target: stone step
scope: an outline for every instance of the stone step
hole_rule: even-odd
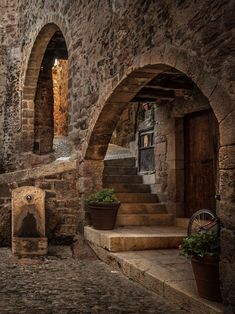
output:
[[[170,214],[118,214],[117,217],[116,225],[119,226],[173,226],[174,222],[174,215]]]
[[[136,175],[137,173],[137,168],[133,167],[113,167],[105,166],[104,171],[104,175]]]
[[[142,183],[142,176],[136,175],[124,175],[118,176],[120,175],[115,175],[109,176],[105,175],[104,177],[103,175],[103,182],[104,184],[109,183],[124,183],[135,184]]]
[[[128,158],[112,159],[104,160],[104,165],[109,167],[135,167],[136,165],[136,159],[133,157]]]
[[[119,214],[160,214],[167,213],[165,204],[163,203],[122,203],[118,211]]]
[[[116,193],[117,198],[119,199],[121,203],[158,203],[158,200],[157,195],[148,193]]]
[[[163,203],[121,203],[121,205],[118,211],[119,214],[167,214],[166,207],[167,206]]]
[[[104,187],[111,188],[113,188],[116,193],[121,192],[129,192],[150,193],[150,187],[149,185],[139,184],[126,184],[114,183],[116,184],[110,183],[106,183],[105,182]]]
[[[161,249],[166,249],[177,248],[182,243],[182,239],[186,236],[186,229],[173,226],[160,226],[148,227],[144,226],[132,227],[122,227],[107,231],[100,230],[96,230],[89,226],[85,226],[84,231],[84,235],[87,240],[93,244],[112,252],[138,250]]]

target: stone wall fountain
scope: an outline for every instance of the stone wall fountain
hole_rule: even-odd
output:
[[[31,186],[24,186],[15,189],[12,193],[12,253],[19,256],[38,256],[47,254],[48,244],[47,238],[45,235],[45,193],[42,189]]]

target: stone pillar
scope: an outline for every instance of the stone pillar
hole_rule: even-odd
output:
[[[85,215],[85,198],[90,194],[102,189],[103,183],[103,176],[104,164],[103,160],[84,160],[80,165],[79,169],[78,182],[78,188],[80,195],[80,207],[82,211],[84,211],[85,220],[86,222],[85,223],[89,221],[89,219],[88,215]]]
[[[167,184],[168,186],[168,211],[176,215],[176,217],[184,217],[184,133],[183,118],[173,118],[168,122],[170,123],[169,130],[170,131],[167,136],[167,154],[168,176]]]
[[[168,209],[170,212],[175,213],[175,206],[171,204],[175,201],[175,188],[176,184],[175,179],[175,128],[175,122],[173,118],[171,118],[171,105],[166,103],[161,105],[157,105],[155,112],[155,122],[156,120],[155,129],[155,157],[156,177],[157,193],[164,193],[168,195],[169,204],[171,205]]]
[[[98,190],[102,188],[103,184],[102,182],[103,178],[104,163],[103,160],[85,160],[81,163],[79,171],[79,189],[80,193],[84,194],[85,196]]]
[[[221,231],[221,257],[220,270],[222,286],[222,291],[224,304],[226,307],[225,313],[234,313],[235,309],[235,265],[234,261],[235,251],[235,145],[230,145],[226,146],[221,146],[219,153],[220,177],[220,193],[221,199],[219,213],[220,218],[223,224],[223,227]]]

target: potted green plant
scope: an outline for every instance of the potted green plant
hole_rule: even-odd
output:
[[[99,191],[90,195],[86,200],[88,211],[90,214],[92,226],[96,229],[103,230],[110,230],[114,228],[117,214],[120,203],[117,198],[115,194],[113,189],[103,189]]]
[[[206,232],[201,232],[192,234],[183,240],[182,244],[180,247],[181,251],[181,255],[185,256],[189,258],[190,257],[197,287],[199,295],[204,298],[214,301],[221,302],[221,297],[219,275],[219,252],[220,254],[219,239],[217,233],[214,231],[208,231]]]

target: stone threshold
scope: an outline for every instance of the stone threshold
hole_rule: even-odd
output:
[[[8,183],[12,183],[17,181],[21,181],[33,178],[38,178],[40,177],[52,175],[60,173],[67,171],[75,170],[77,167],[77,160],[69,160],[65,161],[57,161],[49,164],[38,166],[34,168],[31,168],[17,171],[0,174],[0,184]]]
[[[220,314],[224,313],[222,303],[212,302],[199,297],[197,292],[190,261],[183,257],[179,256],[179,250],[172,249],[160,250],[131,251],[125,252],[110,252],[96,245],[89,243],[92,248],[99,258],[115,269],[121,270],[123,274],[164,298],[183,313],[200,314]]]
[[[172,226],[131,226],[119,227],[112,230],[107,231],[103,230],[96,230],[89,226],[85,226],[84,231],[84,235],[86,239],[90,242],[102,248],[112,252],[129,251],[140,250],[177,248],[182,243],[182,239],[186,237],[186,231],[184,228]]]

